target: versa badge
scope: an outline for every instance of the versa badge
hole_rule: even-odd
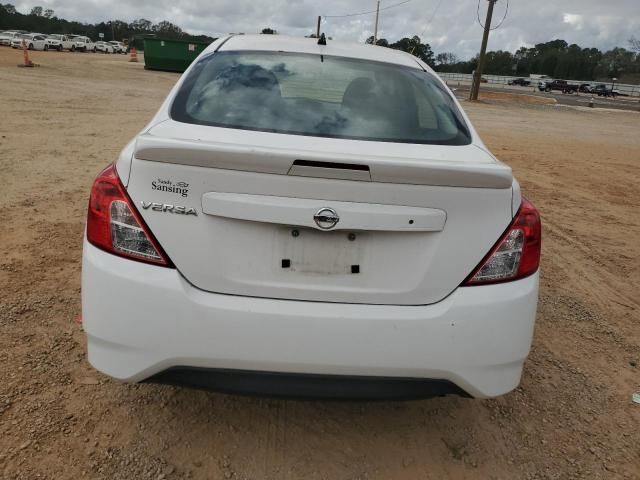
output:
[[[184,215],[192,215],[197,216],[197,213],[195,209],[191,207],[178,206],[169,204],[164,204],[153,202],[149,202],[141,201],[142,208],[146,210],[150,209],[154,211],[165,212]]]

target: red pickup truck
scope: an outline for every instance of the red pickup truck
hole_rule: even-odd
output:
[[[550,92],[554,90],[558,90],[564,93],[572,94],[578,92],[579,86],[574,84],[570,84],[564,80],[553,80],[551,81],[544,81],[540,83],[539,88],[540,91]]]

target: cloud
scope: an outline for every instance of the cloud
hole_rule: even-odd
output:
[[[86,0],[80,3],[75,0],[16,1],[16,8],[23,13],[37,5],[54,9],[58,17],[83,21],[96,22],[117,19],[128,21],[139,18],[145,18],[155,22],[168,19],[190,33],[218,36],[231,32],[255,33],[266,27],[272,27],[284,34],[307,35],[315,30],[317,16],[342,15],[375,9],[375,0],[289,0],[250,1],[246,0],[139,0],[134,2],[122,0]],[[627,46],[627,40],[633,35],[640,36],[640,10],[637,0],[618,0],[608,3],[604,9],[602,0],[564,0],[560,2],[532,2],[498,0],[494,16],[494,25],[502,18],[508,5],[508,14],[502,26],[491,33],[489,48],[513,51],[523,45],[528,46],[558,38],[587,47],[595,47],[605,50],[618,46]],[[479,49],[482,31],[477,21],[478,2],[474,0],[413,0],[408,3],[380,12],[379,36],[394,41],[403,36],[419,35],[438,52],[450,51],[464,59],[475,55]],[[361,16],[323,19],[322,29],[327,35],[337,39],[362,42],[373,33],[375,14]],[[480,17],[484,20],[486,1],[480,0]],[[400,0],[382,0],[381,8],[392,5]]]

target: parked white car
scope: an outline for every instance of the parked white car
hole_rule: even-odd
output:
[[[522,196],[511,169],[490,154],[450,90],[428,65],[407,53],[382,47],[273,35],[230,35],[215,41],[192,63],[148,125],[125,147],[117,161],[98,175],[91,190],[83,254],[82,315],[90,363],[106,374],[129,382],[152,381],[262,394],[344,398],[401,398],[453,394],[484,398],[504,394],[517,386],[532,342],[538,294],[541,228],[538,210]]]
[[[32,34],[23,34],[17,35],[12,39],[11,44],[12,48],[23,48],[23,40],[29,50],[45,50],[46,46],[45,35],[39,34]]]
[[[107,42],[102,41],[98,41],[97,43],[96,41],[96,48],[99,52],[111,54],[115,52],[113,45]]]
[[[54,49],[59,51],[66,50],[75,50],[75,44],[72,38],[66,35],[62,34],[51,34],[46,37],[46,41],[49,49]]]
[[[89,38],[85,36],[78,36],[73,38],[73,42],[74,50],[78,50],[84,52],[91,51],[96,53],[97,49],[96,44]]]
[[[26,32],[10,31],[5,31],[1,33],[0,34],[0,45],[7,46],[11,46],[11,42],[15,37],[20,35]]]
[[[112,45],[114,49],[115,53],[121,53],[126,54],[127,52],[127,45],[121,42],[117,41],[109,41],[108,43]]]

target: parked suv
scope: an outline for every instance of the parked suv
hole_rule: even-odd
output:
[[[78,36],[73,38],[73,50],[78,50],[84,52],[90,51],[94,52],[98,51],[97,50],[96,44],[89,38],[85,36]]]
[[[55,49],[59,51],[66,50],[75,50],[75,43],[71,37],[67,35],[59,34],[53,34],[46,37],[46,41],[49,49]]]
[[[455,394],[484,398],[504,394],[518,385],[532,339],[538,292],[541,228],[538,210],[522,196],[511,169],[489,153],[449,88],[427,64],[407,53],[382,47],[271,35],[231,35],[214,42],[192,63],[149,123],[97,177],[90,194],[82,268],[82,316],[90,363],[107,374],[129,382],[152,381],[251,393],[338,398],[400,398]]]
[[[592,90],[592,94],[596,94],[599,96],[611,97],[615,97],[617,95],[617,91],[613,90],[610,86],[603,84],[597,84]]]

